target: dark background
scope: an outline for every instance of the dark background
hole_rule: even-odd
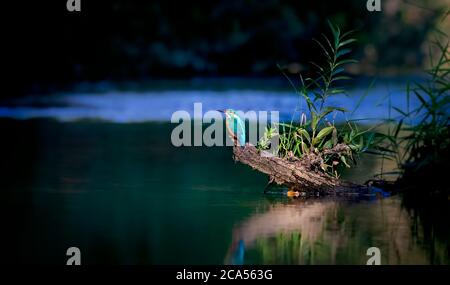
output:
[[[362,62],[351,71],[356,74],[398,74],[414,71],[422,67],[424,60],[423,43],[446,9],[445,0],[400,0],[382,1],[382,12],[368,12],[364,0],[325,1],[273,0],[235,1],[129,1],[121,0],[101,1],[81,0],[82,12],[67,12],[65,0],[55,1],[18,1],[3,5],[3,25],[4,29],[2,45],[6,47],[4,64],[6,90],[0,97],[18,96],[31,93],[46,93],[72,86],[78,82],[121,81],[133,81],[167,79],[187,79],[199,77],[270,77],[281,75],[276,64],[289,65],[289,70],[294,73],[306,69],[310,60],[320,60],[319,47],[312,42],[312,38],[320,38],[320,33],[328,33],[327,20],[334,22],[344,30],[357,29],[358,44],[355,56]]]

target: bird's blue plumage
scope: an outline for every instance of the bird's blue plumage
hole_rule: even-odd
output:
[[[229,128],[229,132],[231,132],[231,135],[236,138],[237,142],[235,141],[239,146],[244,146],[246,141],[245,127],[245,123],[241,118],[234,110],[229,109],[225,111],[227,127]]]

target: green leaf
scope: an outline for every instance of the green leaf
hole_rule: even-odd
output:
[[[330,112],[334,111],[338,111],[343,113],[347,112],[347,109],[346,109],[342,107],[339,107],[329,106],[325,108],[326,111],[330,111]]]
[[[408,114],[400,109],[396,107],[392,107],[392,108],[402,115],[406,117],[409,115],[410,114]]]
[[[325,41],[328,45],[330,49],[330,51],[334,53],[335,51],[335,50],[329,40],[328,37],[323,34],[322,35]]]
[[[301,156],[301,152],[299,146],[299,144],[296,144],[294,151],[294,155],[296,153],[299,155],[297,156]]]
[[[320,70],[322,73],[326,73],[325,72],[324,68],[312,61],[310,61],[310,63]]]
[[[346,60],[341,60],[336,63],[335,66],[336,67],[343,65],[354,63],[358,63],[358,61],[354,59],[344,59]]]
[[[356,42],[356,39],[351,38],[351,39],[346,40],[342,42],[338,45],[338,48],[342,47],[351,43]]]
[[[428,109],[426,110],[430,110],[429,104],[426,101],[422,96],[417,90],[414,90],[414,92],[417,98],[421,101],[423,107],[424,106],[426,108]]]
[[[310,143],[311,141],[310,136],[307,130],[303,129],[304,128],[299,128],[298,130],[297,128],[297,133],[298,133],[303,137]]]
[[[301,145],[303,153],[308,153],[309,151],[309,149],[307,145],[303,142],[302,141]]]
[[[344,89],[338,88],[334,89],[333,88],[330,92],[330,94],[334,94],[332,95],[339,94],[344,94],[346,93]]]
[[[329,60],[331,60],[331,57],[327,49],[323,46],[321,42],[315,39],[312,40],[315,41],[320,47],[324,53],[325,55],[328,59]]]
[[[317,135],[313,140],[312,146],[313,145],[315,145],[332,132],[334,128],[334,126],[329,126],[331,127],[326,127],[320,130],[320,131]]]
[[[369,93],[372,89],[374,85],[375,81],[375,79],[372,79],[368,87],[360,97],[357,102],[354,109],[353,110],[350,116],[352,116],[360,106],[364,99]]]
[[[326,141],[323,145],[323,148],[326,149],[332,148],[333,146],[332,140],[330,140]]]
[[[354,30],[350,30],[348,31],[343,34],[342,33],[341,39],[344,39],[348,36],[354,33],[356,31]]]
[[[337,77],[332,78],[332,80],[330,82],[340,81],[345,80],[349,80],[352,78],[348,76],[339,76]]]
[[[313,133],[315,132],[319,119],[319,118],[315,112],[313,110],[311,113],[312,120],[311,118],[311,127],[313,131]]]
[[[284,131],[284,127],[293,128],[295,127],[291,124],[281,123],[278,124],[283,127],[283,131]]]
[[[339,68],[334,69],[331,75],[334,76],[338,74],[343,72],[344,70],[345,69],[341,67]]]
[[[403,119],[401,119],[396,128],[394,135],[395,138],[397,138],[403,124]]]
[[[327,21],[330,28],[334,37],[337,38],[338,38],[340,33],[338,29],[330,22],[332,21],[327,20],[329,21]]]
[[[341,49],[343,50],[339,50],[336,54],[336,58],[338,58],[347,54],[351,52],[351,49]]]

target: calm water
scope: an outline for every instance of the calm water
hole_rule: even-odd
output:
[[[381,199],[370,199],[347,201],[322,198],[309,200],[291,199],[281,196],[261,194],[268,179],[263,175],[231,160],[231,148],[175,148],[170,145],[170,125],[165,123],[120,124],[112,123],[86,122],[63,123],[49,120],[33,120],[20,121],[0,119],[2,137],[1,158],[2,262],[65,264],[67,247],[80,247],[84,264],[112,263],[121,264],[366,264],[366,249],[373,246],[381,248],[382,264],[449,264],[449,234],[448,207],[417,207],[397,196]],[[346,173],[345,178],[362,182],[380,169],[377,161],[366,158],[356,171]]]

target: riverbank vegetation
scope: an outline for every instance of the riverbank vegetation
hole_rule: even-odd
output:
[[[328,105],[327,99],[332,96],[346,94],[344,83],[350,79],[345,72],[345,66],[356,63],[350,56],[352,44],[356,41],[352,36],[352,32],[342,32],[339,27],[329,23],[331,37],[323,35],[323,40],[315,40],[322,51],[324,62],[320,64],[312,62],[316,70],[314,76],[299,75],[300,87],[296,86],[293,80],[281,69],[299,96],[302,102],[306,102],[306,112],[297,106],[289,123],[280,123],[276,129],[268,128],[257,146],[260,151],[268,150],[271,139],[276,138],[279,142],[277,156],[288,160],[293,157],[303,160],[310,160],[311,171],[319,171],[331,176],[338,178],[342,170],[356,165],[358,156],[362,153],[368,153],[380,156],[384,159],[396,161],[397,170],[389,173],[382,171],[382,177],[394,173],[397,177],[396,188],[409,189],[417,189],[423,186],[431,193],[449,194],[445,173],[449,162],[450,148],[449,106],[450,102],[450,58],[449,37],[441,31],[430,45],[429,59],[431,67],[425,71],[427,78],[423,81],[405,84],[406,111],[390,105],[389,116],[379,124],[374,123],[372,127],[361,128],[357,122],[347,118],[350,111],[341,107]],[[344,124],[337,125],[334,119],[339,114],[343,114],[346,119]],[[419,106],[410,110],[410,102],[413,97],[419,101]],[[358,99],[363,101],[365,93]],[[395,113],[395,118],[390,116]]]
[[[394,127],[389,129],[386,133],[377,133],[379,140],[376,144],[383,158],[395,161],[398,165],[399,183],[412,190],[418,190],[422,187],[428,191],[419,191],[440,194],[450,194],[446,175],[450,154],[450,127],[449,123],[450,87],[450,56],[449,37],[441,31],[430,44],[430,50],[429,54],[430,68],[426,70],[426,80],[406,85],[406,91],[407,109],[392,108],[399,116],[398,120],[394,121]],[[418,100],[419,106],[410,111],[409,102],[413,96]],[[393,122],[389,117],[387,123]],[[438,55],[435,61],[436,54]]]

